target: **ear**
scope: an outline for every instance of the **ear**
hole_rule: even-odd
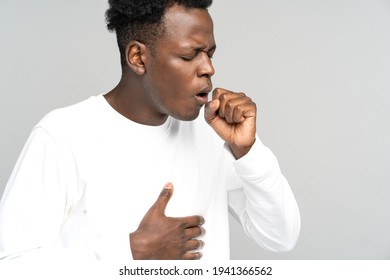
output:
[[[146,55],[145,57],[146,50],[146,46],[142,43],[138,41],[132,41],[127,45],[126,52],[126,62],[128,67],[137,74],[140,75],[144,75],[146,71],[145,65]]]

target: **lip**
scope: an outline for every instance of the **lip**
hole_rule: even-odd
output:
[[[208,94],[204,93],[201,94],[200,92],[199,94],[195,95],[195,99],[197,100],[200,105],[205,105],[208,101]]]
[[[200,91],[195,95],[195,99],[197,100],[199,104],[203,106],[204,105],[208,102],[208,96],[209,92],[213,89],[209,86],[206,87]]]

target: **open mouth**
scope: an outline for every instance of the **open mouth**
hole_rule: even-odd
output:
[[[201,98],[207,98],[208,97],[208,93],[200,93],[195,96],[197,96]]]
[[[197,100],[200,104],[201,105],[203,105],[207,103],[208,101],[208,93],[206,92],[202,92],[204,93],[199,93],[195,95],[195,96]]]

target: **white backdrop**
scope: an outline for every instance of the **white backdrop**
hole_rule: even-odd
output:
[[[256,246],[245,236],[237,223],[231,218],[232,259],[390,259],[390,150],[388,146],[390,142],[390,0],[265,0],[251,1],[215,0],[210,12],[214,18],[218,49],[214,59],[216,70],[214,85],[245,92],[257,102],[260,114],[258,129],[263,142],[271,148],[279,159],[281,166],[293,189],[300,207],[302,219],[301,237],[295,249],[288,253],[269,253]],[[115,36],[106,31],[104,19],[106,0],[51,1],[0,0],[0,195],[33,125],[50,110],[80,101],[90,96],[109,91],[119,81],[120,65]]]

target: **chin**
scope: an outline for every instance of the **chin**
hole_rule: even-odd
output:
[[[200,111],[201,110],[198,110],[195,112],[176,112],[176,114],[172,114],[171,116],[179,120],[184,121],[192,121],[198,118]]]

